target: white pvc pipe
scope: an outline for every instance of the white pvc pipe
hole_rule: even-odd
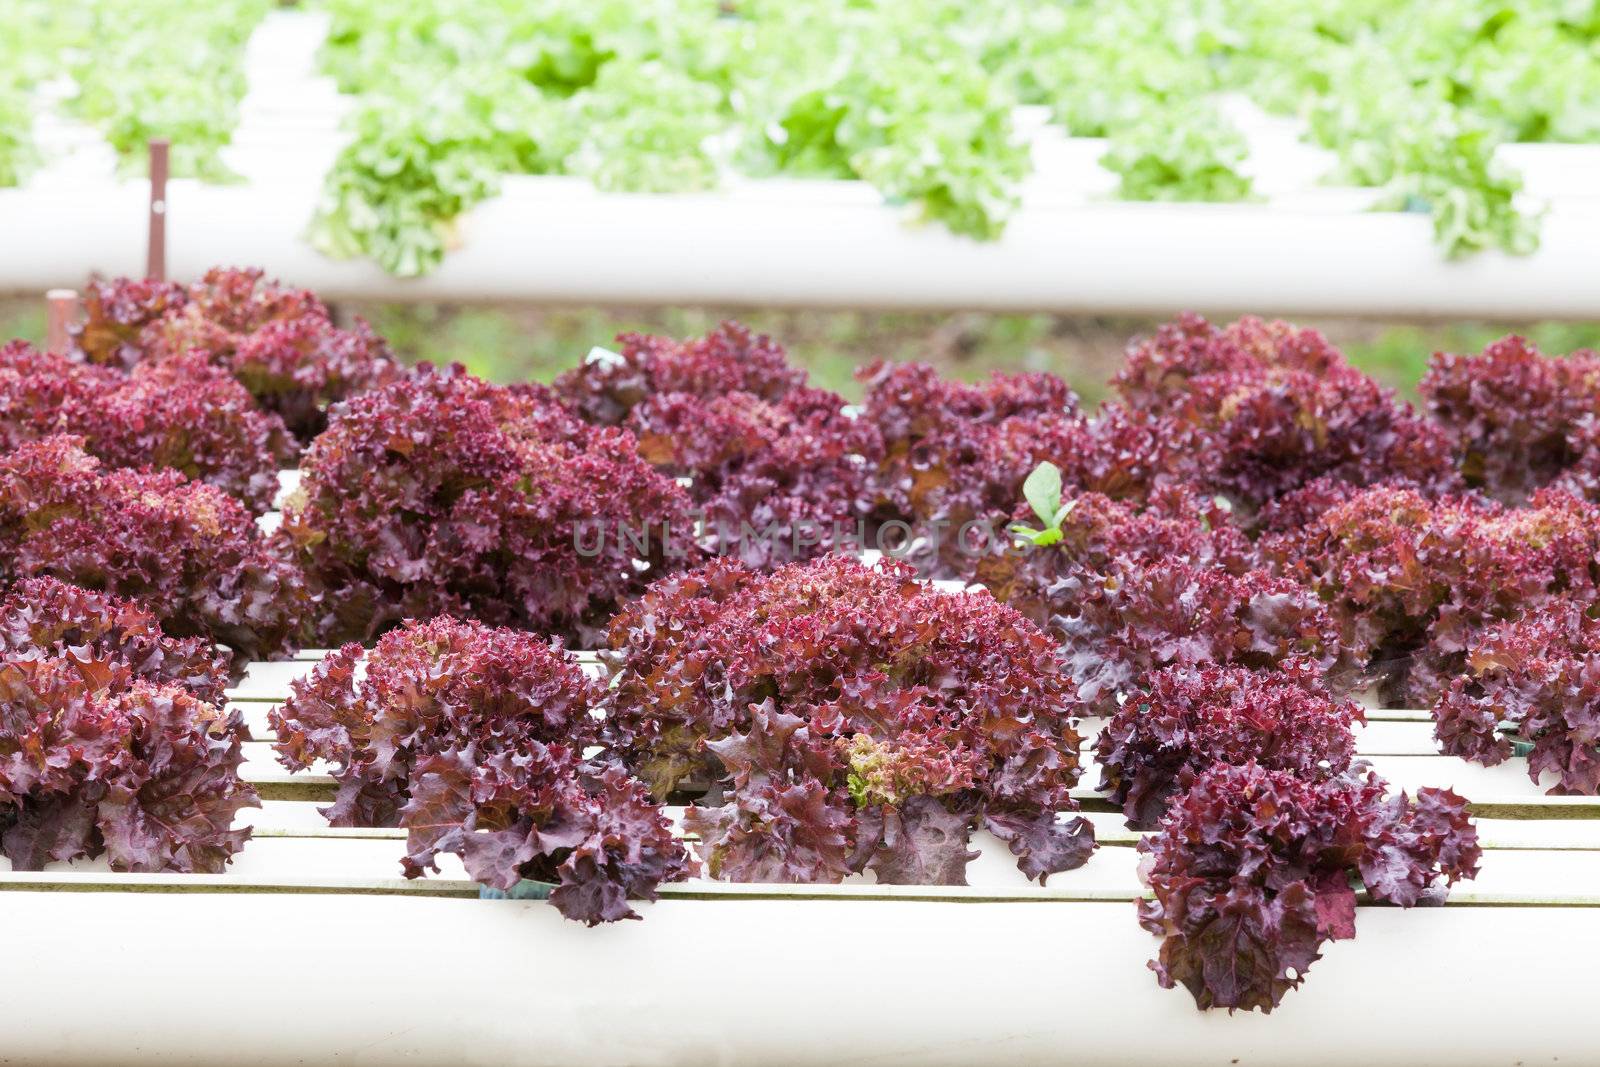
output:
[[[1600,201],[1561,200],[1544,221],[1542,249],[1528,258],[1489,252],[1454,262],[1441,259],[1427,216],[1269,205],[1177,205],[1084,202],[1026,207],[999,242],[982,243],[951,235],[939,226],[915,226],[856,183],[752,182],[721,195],[602,195],[575,178],[508,179],[505,195],[482,205],[463,220],[460,247],[428,278],[398,281],[366,261],[336,262],[316,253],[301,238],[316,195],[316,180],[214,188],[180,180],[170,185],[169,266],[174,277],[190,278],[217,264],[250,264],[330,298],[481,300],[1032,310],[1169,314],[1178,309],[1294,315],[1600,317]],[[137,273],[144,257],[143,190],[128,184],[118,188],[0,191],[0,291],[80,284],[87,275]]]
[[[563,920],[547,903],[240,894],[47,894],[7,893],[7,951],[0,955],[0,986],[8,991],[0,1038],[8,1060],[38,1065],[122,1064],[605,1065],[960,1065],[1304,1065],[1393,1064],[1468,1067],[1594,1060],[1594,1034],[1578,1005],[1589,978],[1585,953],[1550,951],[1600,940],[1600,909],[1359,909],[1357,940],[1333,944],[1273,1015],[1197,1011],[1186,991],[1160,989],[1145,964],[1158,943],[1135,924],[1132,904],[1034,904],[787,901],[673,901],[643,906],[645,919],[591,930]]]

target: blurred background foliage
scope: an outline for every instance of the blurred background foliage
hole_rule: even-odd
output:
[[[594,345],[611,346],[617,333],[632,330],[682,337],[703,334],[723,318],[736,318],[780,341],[818,384],[857,399],[860,394],[851,374],[856,366],[876,358],[929,361],[951,376],[971,380],[995,370],[1045,370],[1064,376],[1090,404],[1100,400],[1130,338],[1150,332],[1160,320],[1027,314],[770,310],[720,308],[568,307],[363,303],[339,303],[337,314],[366,316],[407,362],[462,363],[475,373],[495,381],[548,380],[582,358]],[[1600,349],[1600,323],[1396,323],[1336,319],[1301,321],[1322,330],[1359,367],[1409,399],[1433,351],[1474,352],[1508,332],[1526,335],[1548,354],[1565,354],[1579,348]],[[45,325],[42,299],[0,298],[0,338],[19,337],[42,343]]]

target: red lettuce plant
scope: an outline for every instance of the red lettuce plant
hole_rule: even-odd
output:
[[[1345,646],[1379,684],[1385,701],[1416,706],[1431,704],[1465,665],[1465,649],[1479,631],[1552,599],[1592,595],[1600,578],[1600,510],[1565,492],[1548,489],[1538,492],[1526,508],[1511,509],[1473,498],[1429,499],[1411,488],[1375,486],[1323,507],[1331,499],[1320,486],[1307,488],[1317,513],[1298,527],[1279,518],[1256,545],[1275,570],[1314,589],[1339,622]],[[1311,511],[1290,501],[1290,513]]]
[[[1247,317],[1222,329],[1191,313],[1162,328],[1152,339],[1132,349],[1113,385],[1128,406],[1155,423],[1165,437],[1186,440],[1184,472],[1208,491],[1224,494],[1247,514],[1317,478],[1326,476],[1363,485],[1402,478],[1430,488],[1449,488],[1456,482],[1447,438],[1368,377],[1355,370],[1318,332]]]
[[[1583,603],[1557,602],[1538,607],[1520,619],[1492,627],[1472,641],[1466,659],[1468,673],[1454,679],[1435,707],[1435,733],[1443,752],[1487,765],[1498,764],[1513,755],[1513,738],[1529,745],[1528,773],[1536,784],[1547,770],[1559,776],[1551,794],[1600,794],[1600,622],[1591,616]]]
[[[633,436],[620,429],[592,427],[580,422],[538,387],[501,388],[472,377],[459,368],[441,371],[423,367],[412,376],[346,402],[305,455],[299,492],[286,504],[280,536],[323,594],[315,630],[327,643],[370,639],[403,619],[450,614],[588,640],[623,601],[695,554],[689,501],[683,490],[640,459]]]
[[[621,336],[621,354],[598,350],[582,365],[557,379],[556,390],[584,419],[599,425],[621,425],[637,435],[641,454],[662,472],[689,480],[688,491],[700,511],[705,546],[763,569],[821,554],[858,539],[881,446],[872,424],[848,416],[842,396],[805,385],[805,372],[790,366],[781,347],[764,335],[756,336],[737,323],[726,322],[704,338],[682,341],[630,334]]]
[[[1006,841],[1029,878],[1081,866],[1094,846],[1085,820],[1058,821],[1079,774],[1073,695],[1050,639],[1018,614],[984,594],[944,594],[922,587],[903,564],[868,568],[848,557],[833,556],[760,575],[729,559],[662,581],[612,621],[607,733],[610,749],[647,782],[658,799],[697,783],[713,790],[686,818],[712,876],[736,880],[833,882],[867,869],[886,882],[964,884],[970,836],[980,825]]]
[[[1255,670],[1276,670],[1290,660],[1305,659],[1324,672],[1340,666],[1339,629],[1313,592],[1292,581],[1255,570],[1232,574],[1209,565],[1173,560],[1141,563],[1119,558],[1102,573],[1068,577],[1051,594],[1052,612],[1047,629],[1064,643],[1064,661],[1085,705],[1097,714],[1111,714],[1155,672],[1170,667],[1239,666]]]
[[[116,386],[119,376],[109,369],[82,365],[58,355],[43,353],[25,341],[15,340],[0,347],[0,450],[9,451],[21,444],[53,433],[73,431],[90,420],[90,414],[99,398]]]
[[[19,580],[0,600],[0,657],[10,658],[36,652],[58,657],[69,655],[109,662],[127,670],[135,680],[185,689],[204,703],[222,706],[230,677],[226,658],[208,641],[200,637],[176,638],[165,635],[157,617],[131,600],[81,588],[51,577]]]
[[[641,783],[615,764],[573,761],[568,753],[531,742],[522,753],[496,755],[476,765],[459,752],[435,755],[421,762],[412,800],[401,817],[410,834],[403,864],[408,877],[434,868],[438,852],[459,853],[470,876],[483,884],[509,891],[520,879],[554,883],[549,900],[568,918],[590,925],[638,917],[629,900],[655,900],[660,883],[683,880],[698,869],[662,811]]]
[[[168,634],[179,638],[198,637],[229,646],[244,659],[264,659],[288,653],[299,641],[309,602],[301,573],[265,545],[251,516],[237,500],[210,486],[188,480],[174,470],[108,470],[82,449],[82,439],[57,435],[29,443],[0,458],[0,568],[10,579],[47,576],[131,599],[155,615]]]
[[[707,401],[729,394],[746,394],[771,404],[805,383],[806,373],[790,364],[783,349],[767,335],[756,335],[737,322],[727,321],[703,338],[678,341],[670,338],[630,333],[618,336],[619,354],[597,348],[580,366],[563,373],[555,380],[555,391],[587,421],[600,425],[621,425],[638,405],[651,397],[680,393]]]
[[[707,547],[762,569],[816,556],[862,538],[862,524],[870,503],[872,478],[881,448],[874,426],[845,414],[843,399],[834,393],[802,386],[793,388],[777,401],[766,401],[751,393],[735,392],[706,400],[687,393],[656,394],[635,407],[624,424],[637,435],[641,454],[661,471],[690,479],[688,491],[700,511]]]
[[[126,381],[102,400],[95,424],[82,430],[92,451],[112,465],[168,467],[236,496],[255,512],[270,510],[279,486],[277,471],[295,452],[281,418],[258,408],[247,390],[225,372],[213,367],[195,353],[136,367]]]
[[[993,545],[970,572],[995,595],[1059,638],[1081,698],[1095,713],[1110,714],[1152,674],[1165,668],[1234,664],[1263,671],[1303,657],[1321,672],[1342,665],[1336,624],[1309,590],[1254,569],[1255,552],[1223,505],[1193,490],[1176,486],[1152,489],[1144,507],[1097,493],[1065,494],[1060,470],[1044,462],[1023,483],[1026,501],[1009,528],[1012,544]]]
[[[1176,489],[1197,491],[1192,469],[1200,446],[1191,428],[1169,420],[1154,419],[1123,405],[1108,402],[1091,418],[1049,418],[1041,421],[1017,419],[1004,422],[983,442],[984,463],[1008,471],[1008,479],[1014,476],[1018,458],[1050,462],[1062,471],[1063,484],[1080,493],[1091,492],[1131,504],[1148,504],[1156,495]]]
[[[1169,561],[1214,567],[1235,575],[1249,571],[1253,556],[1251,545],[1226,512],[1210,498],[1179,487],[1155,491],[1146,507],[1091,492],[1073,495],[1047,491],[1038,504],[1024,503],[1013,513],[1012,531],[1038,527],[1055,532],[1044,536],[997,539],[972,564],[972,578],[1041,626],[1048,626],[1053,616],[1072,612],[1067,598],[1120,560],[1140,567]]]
[[[144,358],[141,336],[145,328],[184,306],[188,300],[186,290],[177,283],[147,279],[123,278],[108,282],[92,281],[84,297],[85,319],[71,328],[74,351],[89,363],[129,368]]]
[[[1323,477],[1310,482],[1306,486],[1273,500],[1261,509],[1251,526],[1251,533],[1264,548],[1268,559],[1279,553],[1283,537],[1310,536],[1299,532],[1318,524],[1324,514],[1374,489],[1403,490],[1425,502],[1434,499],[1417,487],[1403,482],[1386,482],[1377,487],[1360,486],[1333,478]],[[1258,558],[1264,554],[1258,549]]]
[[[905,522],[919,539],[908,558],[933,576],[970,578],[978,561],[1008,541],[1001,529],[1015,510],[1026,477],[1042,463],[1054,465],[1071,494],[1095,493],[1136,508],[1175,490],[1193,490],[1191,471],[1197,449],[1192,427],[1112,403],[1091,418],[1082,414],[1067,383],[1048,375],[996,376],[983,387],[945,381],[927,366],[874,364],[859,372],[868,387],[864,417],[878,426],[884,442],[873,515],[880,522]]]
[[[960,576],[972,564],[962,558],[971,534],[962,531],[970,523],[998,527],[1015,507],[1024,478],[1041,461],[1061,452],[1063,437],[1078,445],[1084,432],[1076,397],[1065,381],[1048,374],[993,375],[986,383],[969,384],[941,378],[933,367],[924,364],[875,362],[856,372],[867,389],[861,417],[875,427],[882,441],[872,518],[877,523],[906,523],[915,539],[904,556],[934,576]]]
[[[1352,883],[1358,880],[1373,901],[1411,907],[1442,881],[1446,885],[1475,876],[1481,854],[1464,799],[1447,790],[1420,788],[1415,798],[1389,794],[1388,784],[1375,774],[1310,780],[1250,763],[1240,766],[1218,764],[1200,774],[1188,791],[1175,799],[1157,834],[1141,840],[1141,876],[1154,895],[1138,904],[1141,926],[1162,938],[1158,957],[1150,963],[1164,989],[1182,983],[1200,1007],[1271,1011],[1288,991],[1298,987],[1326,941],[1354,938],[1357,900]]]
[[[1509,503],[1521,503],[1540,488],[1562,478],[1590,447],[1584,423],[1600,413],[1600,355],[1583,349],[1563,359],[1546,358],[1526,339],[1513,335],[1488,345],[1479,356],[1436,353],[1418,387],[1430,415],[1447,430],[1454,443],[1458,465],[1468,485]]]
[[[335,327],[325,310],[286,320],[270,322],[240,339],[224,364],[266,410],[278,413],[302,445],[326,428],[330,405],[398,378],[402,373],[386,342],[360,317],[348,328]]]
[[[461,748],[474,760],[517,750],[528,741],[565,745],[579,752],[594,740],[595,726],[588,713],[599,697],[598,689],[571,657],[538,635],[441,617],[423,623],[411,621],[381,637],[363,664],[363,647],[351,642],[322,660],[308,677],[293,683],[291,699],[269,713],[279,757],[292,770],[302,770],[318,759],[334,763],[338,789],[334,804],[323,812],[334,826],[396,826],[408,801],[417,763],[432,755]]]
[[[1317,331],[1299,328],[1288,323],[1247,316],[1221,329],[1200,315],[1188,311],[1158,328],[1154,336],[1130,346],[1121,369],[1113,380],[1113,386],[1126,403],[1139,410],[1176,411],[1210,378],[1228,375],[1257,376],[1274,373],[1305,373],[1324,378],[1348,365],[1342,354]]]
[[[931,444],[953,427],[963,424],[992,424],[1015,416],[1076,414],[1079,409],[1078,398],[1066,381],[1048,373],[993,374],[986,382],[968,383],[942,378],[935,367],[923,363],[879,361],[861,367],[855,376],[866,386],[865,414],[881,427],[885,440],[898,459],[908,459],[919,447]]]
[[[257,512],[268,510],[276,491],[279,461],[287,455],[287,436],[279,418],[259,410],[248,393],[234,380],[196,355],[136,367],[130,376],[116,369],[79,363],[62,356],[44,354],[19,341],[0,348],[0,442],[7,448],[54,433],[82,434],[88,450],[111,465],[169,467],[235,495]]]
[[[248,830],[231,828],[240,808],[256,805],[256,793],[239,776],[245,730],[238,712],[223,712],[180,687],[142,680],[124,665],[85,649],[72,649],[56,656],[40,650],[9,654],[0,664],[0,850],[17,870],[39,870],[48,862],[104,856],[115,871],[220,872],[248,837]]]
[[[78,354],[89,361],[130,367],[141,362],[166,360],[196,351],[237,378],[264,409],[278,415],[298,441],[305,444],[325,427],[328,405],[396,378],[400,372],[385,342],[360,320],[348,331],[335,325],[326,306],[311,293],[264,281],[261,271],[217,268],[186,290],[157,283],[124,279],[92,285],[87,303],[88,317],[76,336]]]
[[[1196,775],[1218,762],[1237,766],[1251,761],[1269,770],[1287,771],[1303,778],[1322,778],[1347,772],[1356,752],[1352,726],[1365,720],[1358,704],[1332,698],[1314,665],[1292,660],[1276,672],[1261,672],[1240,667],[1168,668],[1153,675],[1111,716],[1098,735],[1096,747],[1102,776],[1099,788],[1122,809],[1132,827],[1152,829],[1165,812],[1172,797],[1186,789]]]
[[[348,644],[322,662],[308,679],[295,683],[290,701],[270,714],[281,760],[294,770],[320,759],[333,763],[339,787],[334,804],[323,812],[335,826],[404,826],[409,832],[404,871],[411,878],[435,869],[439,852],[458,853],[474,880],[507,890],[523,879],[555,882],[551,900],[567,917],[590,923],[637,917],[626,901],[654,898],[657,884],[686,877],[692,866],[660,808],[650,800],[644,787],[619,767],[583,760],[598,728],[589,713],[601,691],[569,655],[533,634],[442,618],[393,630],[377,642],[359,679],[362,646]]]

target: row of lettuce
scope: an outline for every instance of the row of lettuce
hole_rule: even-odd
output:
[[[1452,256],[1490,247],[1525,253],[1538,243],[1538,219],[1514,203],[1521,179],[1495,164],[1495,148],[1510,141],[1592,142],[1597,134],[1599,18],[1588,4],[1521,5],[1472,0],[1274,5],[1228,0],[1199,5],[1143,0],[1114,8],[1073,0],[1027,5],[841,0],[799,6],[762,0],[663,0],[644,6],[619,0],[378,3],[373,0],[328,0],[332,26],[322,65],[355,100],[348,144],[333,167],[309,234],[324,252],[368,256],[396,275],[422,274],[437,265],[454,240],[454,218],[497,192],[506,174],[576,174],[614,191],[687,191],[714,188],[731,173],[862,180],[956,232],[987,240],[1002,233],[1033,165],[1017,108],[1038,107],[1073,136],[1108,138],[1103,165],[1119,176],[1119,196],[1142,200],[1242,200],[1255,195],[1247,144],[1227,105],[1237,97],[1298,122],[1336,161],[1328,181],[1382,189],[1380,207],[1431,212],[1439,245]],[[76,82],[68,107],[99,125],[124,158],[135,160],[150,135],[174,140],[179,173],[226,178],[220,154],[237,121],[245,40],[269,4],[192,5],[166,0],[71,5],[18,0],[13,62],[0,65],[0,184],[22,175],[30,148],[28,90],[66,70]]]
[[[95,282],[67,352],[0,349],[0,562],[9,592],[0,614],[0,848],[19,869],[103,853],[117,870],[219,871],[245,842],[234,816],[255,797],[239,773],[246,728],[222,692],[245,662],[341,644],[272,716],[277,752],[290,769],[325,760],[337,780],[331,823],[408,829],[406,873],[417,877],[451,852],[485,885],[548,882],[563,913],[591,924],[634,915],[630,902],[691,873],[743,881],[963,883],[978,840],[996,838],[1039,881],[1089,862],[1097,843],[1074,798],[1090,718],[1102,792],[1144,836],[1142,923],[1163,938],[1156,973],[1208,1006],[1269,1009],[1302,979],[1325,941],[1353,936],[1357,887],[1373,901],[1410,905],[1475,872],[1480,851],[1462,798],[1441,789],[1398,795],[1356,755],[1360,686],[1403,706],[1434,706],[1441,750],[1496,764],[1530,743],[1529,774],[1570,792],[1600,792],[1592,718],[1600,523],[1594,495],[1600,356],[1545,357],[1513,337],[1472,356],[1435,356],[1416,412],[1355,370],[1316,332],[1248,318],[1223,328],[1187,315],[1131,346],[1109,403],[1092,415],[1050,374],[1003,375],[964,385],[917,364],[868,364],[860,407],[810,385],[775,342],[731,324],[693,340],[625,335],[546,386],[489,384],[457,369],[402,368],[365,324],[341,326],[313,294],[222,268],[193,283]],[[302,472],[273,533],[258,522],[283,466]],[[876,542],[903,560],[864,566],[850,550]],[[571,647],[602,649],[604,678],[587,677]],[[668,821],[666,803],[683,804],[692,852]],[[927,577],[979,582],[987,591],[943,593]]]
[[[324,68],[360,100],[353,142],[335,165],[315,234],[326,249],[367,255],[401,274],[428,269],[449,245],[452,216],[494,192],[505,173],[576,173],[609,190],[674,191],[713,188],[726,173],[860,179],[956,232],[988,240],[1002,233],[1034,164],[1015,122],[1018,106],[1038,107],[1072,136],[1108,139],[1104,161],[1126,199],[1232,201],[1256,196],[1248,142],[1230,106],[1239,99],[1302,124],[1308,140],[1334,157],[1328,181],[1382,189],[1381,208],[1431,212],[1437,242],[1451,256],[1492,248],[1527,253],[1538,241],[1537,219],[1514,203],[1521,179],[1493,159],[1498,144],[1521,140],[1589,143],[1595,136],[1597,16],[1590,5],[1507,5],[1486,0],[1269,5],[1250,0],[1139,0],[1113,8],[1079,0],[1024,5],[926,0],[835,0],[801,7],[767,0],[666,0],[643,7],[620,0],[563,0],[534,9],[508,1],[474,6],[475,33],[461,32],[459,4],[446,0],[396,7],[367,0],[331,0],[334,24]]]
[[[1003,841],[1026,876],[1041,881],[1089,862],[1097,844],[1070,793],[1080,777],[1077,697],[1049,636],[985,594],[933,592],[899,563],[875,569],[837,555],[760,574],[730,559],[661,582],[614,621],[610,681],[591,678],[568,652],[533,633],[441,617],[392,629],[368,652],[353,644],[328,657],[271,717],[278,754],[291,769],[331,760],[338,789],[325,815],[333,826],[406,828],[405,874],[416,878],[453,853],[477,882],[507,890],[537,879],[564,915],[591,925],[638,916],[631,903],[694,874],[737,881],[831,883],[862,873],[892,884],[963,884],[979,829]],[[1331,695],[1313,661],[1291,657],[1276,668],[1166,666],[1110,718],[1097,743],[1104,788],[1143,829],[1141,925],[1163,938],[1154,968],[1162,985],[1185,984],[1199,1006],[1269,1010],[1302,981],[1326,941],[1354,937],[1358,887],[1373,901],[1408,907],[1475,873],[1482,853],[1461,796],[1425,787],[1409,798],[1353,757],[1360,707]],[[246,729],[238,710],[221,710],[227,663],[204,638],[172,638],[136,603],[45,577],[18,582],[0,606],[6,653],[0,674],[0,848],[16,870],[103,854],[115,870],[220,872],[249,838],[236,816],[258,798],[240,774]],[[681,825],[696,845],[676,833],[662,804],[690,797]]]

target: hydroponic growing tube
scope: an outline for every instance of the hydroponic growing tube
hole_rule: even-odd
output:
[[[819,182],[754,183],[716,195],[601,194],[579,179],[521,178],[463,219],[461,244],[430,277],[399,280],[366,262],[328,260],[301,239],[316,196],[315,183],[210,187],[180,180],[170,185],[169,270],[174,277],[191,279],[219,261],[254,264],[333,299],[500,300],[1077,311],[1163,313],[1175,306],[1288,315],[1600,318],[1600,203],[1559,201],[1547,217],[1541,250],[1525,258],[1487,252],[1459,262],[1440,259],[1425,215],[1257,205],[1086,204],[1024,207],[1000,241],[984,244],[907,222],[864,185]],[[0,291],[32,291],[80,283],[86,275],[138,275],[144,258],[144,188],[126,186],[0,192],[0,231],[12,253],[0,258]]]
[[[1454,1067],[1559,1060],[1586,1062],[1593,1036],[1571,1005],[1585,978],[1583,955],[1540,953],[1538,967],[1527,966],[1536,946],[1592,943],[1600,934],[1600,910],[1559,908],[1360,909],[1361,943],[1335,946],[1317,966],[1314,982],[1270,1016],[1198,1012],[1184,993],[1159,989],[1143,964],[1153,945],[1123,903],[987,904],[820,900],[666,901],[650,907],[647,921],[585,931],[545,904],[291,894],[19,893],[6,895],[13,930],[0,972],[10,995],[0,1034],[11,1058],[35,1064],[121,1063],[290,1064],[310,1062],[561,1065],[762,1063],[799,1065],[857,1063],[1026,1067],[1047,1064],[1450,1064]],[[148,950],[149,931],[205,930],[205,959],[226,960],[225,977],[187,952]],[[84,980],[83,959],[102,958],[108,946],[126,946],[138,967],[137,981]]]

